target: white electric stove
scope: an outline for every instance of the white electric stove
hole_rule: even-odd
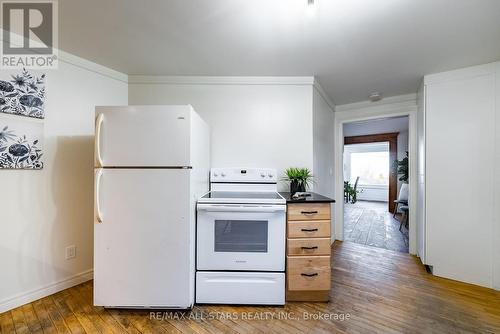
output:
[[[286,201],[277,191],[277,174],[275,169],[218,168],[211,170],[210,179],[211,191],[199,200],[197,206],[197,250],[196,303],[285,305],[285,237]]]

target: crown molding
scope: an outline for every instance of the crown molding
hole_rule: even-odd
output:
[[[128,75],[109,68],[86,59],[82,58],[59,49],[56,49],[57,53],[58,61],[86,70],[126,83],[128,83]],[[19,41],[23,41],[23,37],[15,33],[15,38],[11,42],[20,46]],[[3,35],[4,30],[0,28],[0,42],[4,44]],[[44,71],[57,71],[57,67],[53,69],[40,69]]]
[[[109,68],[104,66],[85,59],[66,52],[61,50],[58,51],[59,61],[61,62],[93,72],[122,82],[124,83],[128,83],[128,75]]]
[[[314,85],[314,77],[310,76],[159,76],[137,75],[129,75],[128,80],[129,84],[158,84],[181,85]]]
[[[332,110],[333,111],[335,111],[336,106],[334,102],[324,90],[318,80],[314,76],[314,81],[313,86],[318,92],[324,100]]]
[[[500,63],[500,62],[492,62],[490,63],[477,65],[448,71],[439,73],[429,74],[424,77],[423,81],[425,85],[438,83],[460,79],[470,78],[484,75],[488,75],[496,73],[496,68]]]

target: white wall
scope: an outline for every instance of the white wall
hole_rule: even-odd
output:
[[[419,256],[423,264],[427,264],[426,255],[426,229],[425,222],[426,218],[425,173],[425,87],[422,81],[417,96],[417,102],[418,106],[417,113],[417,168],[416,172],[417,174],[417,193],[416,202],[417,200],[416,212],[417,248],[417,256]]]
[[[327,99],[319,86],[315,86],[313,93],[313,173],[315,177],[314,191],[328,197],[334,198],[334,148],[334,121],[333,104]],[[333,219],[334,215],[332,212],[332,243],[335,238]]]
[[[45,166],[41,171],[0,170],[0,192],[1,214],[0,253],[1,274],[0,295],[0,312],[25,303],[92,277],[93,259],[93,158],[94,105],[127,104],[127,89],[126,76],[89,62],[60,52],[59,69],[47,71],[46,87],[47,91],[44,148]],[[77,258],[65,261],[65,247],[69,245],[77,245]],[[8,72],[2,71],[2,77]]]
[[[495,218],[492,235],[493,241],[493,288],[500,291],[500,62],[496,62],[496,104],[495,141],[495,152],[494,193],[494,218]]]
[[[494,65],[496,65],[496,82],[495,119],[495,166],[494,179],[495,181],[494,186],[493,203],[495,203],[493,211],[493,217],[495,218],[493,226],[493,238],[492,236],[493,244],[493,288],[500,291],[500,61]]]
[[[431,75],[424,77],[425,91],[425,172],[426,262],[433,267],[433,273],[437,275],[484,286],[500,289],[498,272],[500,264],[498,253],[498,238],[500,218],[495,214],[500,210],[499,191],[494,187],[500,183],[498,152],[500,148],[498,120],[500,116],[498,80],[500,73],[498,64],[488,64],[454,71]]]
[[[278,169],[279,175],[283,174],[285,169],[292,166],[313,168],[313,77],[288,78],[194,77],[130,77],[129,79],[129,101],[130,105],[153,104],[191,104],[194,108],[211,127],[211,144],[212,150],[211,163],[213,167],[266,167]],[[283,182],[279,185],[280,190],[288,190],[287,186]]]

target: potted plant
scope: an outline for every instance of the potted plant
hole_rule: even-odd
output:
[[[401,160],[394,160],[393,164],[393,168],[394,172],[400,175],[399,180],[403,182],[400,189],[398,197],[397,203],[408,203],[408,186],[409,170],[408,161],[409,163],[408,155],[408,151],[406,151],[406,157]],[[395,210],[397,212],[397,205]]]
[[[393,168],[395,172],[399,175],[401,175],[399,179],[399,181],[406,183],[408,182],[408,151],[406,151],[406,157],[399,161],[398,160],[394,160],[393,164]]]
[[[313,176],[311,172],[308,168],[295,168],[294,167],[286,169],[284,180],[290,183],[290,191],[293,195],[297,192],[305,192],[308,187],[312,184],[313,180]]]

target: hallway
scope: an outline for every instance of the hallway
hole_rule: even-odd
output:
[[[392,217],[392,214],[387,211],[387,202],[363,201],[358,201],[353,204],[349,203],[344,205],[344,240],[370,246],[406,253],[408,252],[408,230],[404,225],[399,232],[400,221]]]

